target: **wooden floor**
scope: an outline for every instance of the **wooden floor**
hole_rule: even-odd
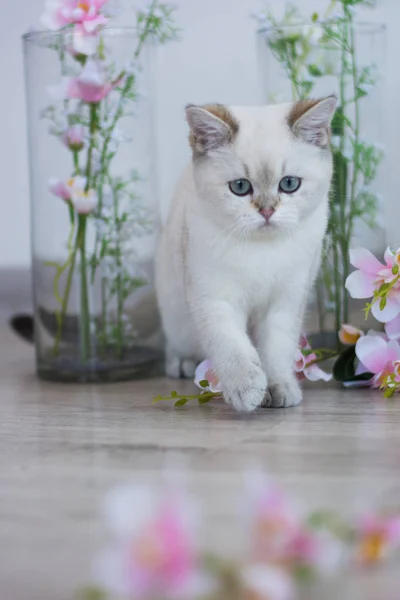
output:
[[[175,411],[170,404],[151,405],[153,395],[170,391],[172,382],[164,380],[96,386],[58,385],[40,382],[34,377],[33,350],[3,327],[0,335],[0,600],[73,600],[74,591],[89,578],[91,558],[105,540],[104,524],[99,515],[99,506],[106,491],[115,484],[133,481],[158,481],[164,468],[177,463],[186,465],[190,485],[204,501],[207,524],[203,532],[210,547],[231,551],[238,547],[240,536],[236,522],[237,495],[242,486],[241,473],[245,468],[259,465],[282,480],[289,490],[314,507],[328,506],[349,512],[391,499],[395,502],[400,485],[400,401],[385,402],[377,392],[346,392],[336,387],[313,387],[307,390],[304,404],[294,409],[269,411],[264,409],[250,416],[236,415],[225,405],[190,406]],[[391,568],[331,583],[317,598],[379,600],[399,600],[400,568],[398,564]],[[191,383],[180,383],[180,389],[191,389]]]

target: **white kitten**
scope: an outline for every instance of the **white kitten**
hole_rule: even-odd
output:
[[[298,103],[259,107],[188,106],[186,113],[191,132],[190,140],[193,151],[193,164],[185,171],[174,196],[168,223],[163,233],[157,258],[156,275],[157,292],[167,343],[167,374],[173,377],[192,376],[197,362],[207,357],[211,360],[222,385],[226,401],[240,411],[251,411],[262,405],[277,407],[296,405],[301,401],[302,394],[293,369],[307,299],[320,264],[320,255],[328,217],[328,196],[332,173],[332,160],[329,144],[330,123],[336,106],[336,97],[329,97],[321,100],[306,100]]]

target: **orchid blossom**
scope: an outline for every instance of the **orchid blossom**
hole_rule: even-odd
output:
[[[357,549],[357,560],[365,565],[381,562],[385,558],[396,550],[400,550],[400,519],[398,516],[369,514],[364,516],[360,521],[356,529]]]
[[[382,286],[388,286],[385,296],[385,300],[383,304],[378,300],[373,302],[371,310],[374,317],[381,322],[386,323],[396,318],[400,313],[400,281],[398,281],[399,266],[395,261],[395,254],[388,248],[384,254],[385,265],[378,261],[372,253],[367,250],[362,248],[350,250],[350,262],[357,270],[350,274],[346,281],[346,289],[353,298],[371,298],[378,292],[382,290]]]
[[[373,387],[380,388],[387,376],[393,373],[393,363],[400,359],[400,344],[395,340],[388,340],[385,335],[370,331],[367,335],[360,337],[356,344],[355,349],[356,355],[360,363],[356,371],[356,375],[369,372],[374,375],[368,384]]]
[[[142,600],[150,599],[161,596],[166,599],[177,600],[197,597],[210,591],[210,581],[203,576],[196,559],[193,531],[193,517],[189,505],[184,498],[173,493],[160,497],[145,487],[126,487],[114,491],[106,500],[106,516],[115,539],[114,544],[100,556],[95,567],[95,579],[108,591],[114,594]]]
[[[317,364],[318,358],[316,354],[312,350],[307,338],[303,335],[300,340],[299,346],[296,352],[295,362],[295,366],[294,368],[298,379],[301,380],[307,379],[311,381],[317,381],[319,380],[328,381],[332,380],[332,376],[322,370]]]

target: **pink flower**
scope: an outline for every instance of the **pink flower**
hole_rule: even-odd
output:
[[[86,178],[82,177],[76,177],[70,179],[65,183],[59,180],[55,179],[50,180],[49,185],[49,189],[53,194],[62,199],[71,203],[71,204],[78,214],[89,214],[97,207],[98,201],[98,197],[96,191],[92,189],[86,190]]]
[[[172,494],[158,496],[145,487],[131,487],[115,490],[108,498],[106,504],[106,515],[115,537],[114,545],[101,555],[95,566],[95,578],[105,589],[113,594],[141,600],[161,597],[173,600],[185,600],[209,591],[211,584],[202,574],[197,563],[194,542],[193,517],[190,513],[190,507],[183,497]]]
[[[400,312],[399,315],[392,320],[386,323],[385,324],[385,330],[387,337],[391,340],[399,340],[400,338]]]
[[[392,270],[395,263],[395,254],[388,248],[384,254],[385,266],[381,263],[366,249],[358,248],[350,251],[350,261],[352,265],[358,269],[349,275],[346,281],[346,288],[353,298],[369,298],[373,296],[375,290],[378,290],[382,284],[392,282],[396,275]],[[381,311],[379,301],[375,302],[372,307],[372,313],[377,320],[385,323],[391,321],[400,314],[400,282],[388,293],[386,307]]]
[[[198,365],[195,372],[195,376],[194,383],[201,389],[205,391],[209,391],[215,393],[223,392],[222,391],[221,385],[217,376],[212,366],[211,361],[207,359]],[[200,386],[200,382],[206,380],[208,381],[210,385],[204,388],[205,387]]]
[[[67,26],[74,25],[73,40],[73,49],[78,53],[87,55],[91,55],[96,52],[98,44],[98,33],[100,28],[107,24],[108,20],[107,16],[101,13],[101,9],[110,0],[88,0],[84,1],[74,0],[47,0],[45,12],[41,17],[41,21],[44,26],[51,30],[58,30]]]
[[[45,11],[41,18],[42,24],[47,28],[53,30],[57,30],[70,25],[79,25],[83,27],[87,33],[91,33],[97,28],[106,24],[109,20],[100,12],[102,8],[109,0],[88,0],[84,1],[76,0],[47,0],[45,7]]]
[[[382,384],[385,377],[393,372],[393,363],[400,359],[400,344],[395,340],[387,341],[385,336],[373,332],[369,332],[366,336],[362,337],[358,340],[355,349],[356,355],[361,364],[357,369],[356,374],[360,374],[364,372],[369,372],[375,375],[369,383],[372,387],[379,388]]]
[[[299,347],[297,350],[295,360],[295,365],[294,369],[299,380],[307,379],[311,381],[317,381],[319,380],[330,381],[333,376],[328,374],[318,367],[316,354],[312,352],[311,347],[306,337],[303,335],[300,340]]]
[[[83,126],[78,124],[72,126],[65,131],[62,137],[62,140],[65,145],[66,146],[73,151],[78,152],[83,149],[84,145],[84,138],[85,130]]]
[[[56,179],[51,179],[48,185],[50,192],[59,198],[63,199],[65,201],[69,201],[71,198],[71,190],[69,186],[65,183],[60,180]]]
[[[113,82],[108,82],[105,72],[99,63],[93,60],[89,60],[85,65],[81,73],[78,77],[66,81],[65,97],[70,98],[74,98],[82,100],[88,103],[98,103],[106,97],[119,82],[120,80]]]
[[[357,557],[358,561],[364,564],[370,564],[379,562],[395,551],[400,549],[400,517],[389,515],[377,515],[371,514],[364,516],[358,524],[357,529]]]

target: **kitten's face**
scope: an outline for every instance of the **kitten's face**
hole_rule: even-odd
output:
[[[204,107],[188,107],[187,113],[192,132],[191,141],[194,154],[194,175],[198,192],[211,211],[216,221],[230,233],[237,233],[246,237],[254,231],[266,235],[280,230],[289,232],[300,226],[302,221],[322,202],[326,202],[332,175],[332,161],[329,149],[329,126],[336,104],[336,99],[331,97],[320,101],[306,101],[295,105],[289,104],[261,107],[240,107],[228,109],[218,106]]]

